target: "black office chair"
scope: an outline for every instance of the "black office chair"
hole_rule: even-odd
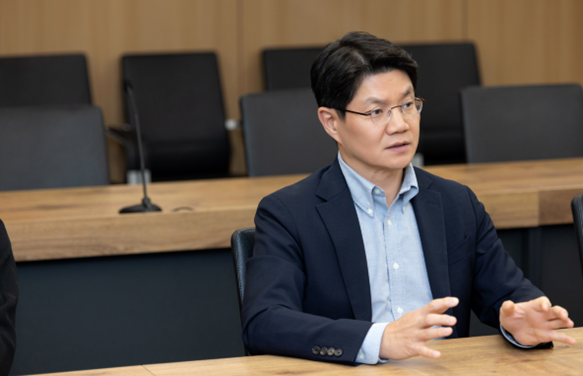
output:
[[[271,91],[243,96],[240,101],[242,118],[242,125],[245,147],[247,166],[249,176],[258,176],[288,174],[310,173],[333,162],[337,152],[337,147],[335,141],[327,135],[318,119],[317,111],[318,107],[315,99],[310,89],[298,89],[282,91]]]
[[[578,157],[583,156],[583,92],[579,84],[567,84],[565,85],[544,85],[489,87],[473,87],[462,90],[461,96],[468,163],[492,162]]]
[[[419,65],[417,93],[427,100],[427,105],[422,109],[420,139],[418,150],[423,156],[425,165],[430,165],[454,163],[465,163],[466,159],[461,111],[459,101],[459,91],[463,88],[469,86],[480,85],[480,80],[475,48],[472,43],[449,43],[441,44],[401,45]]]
[[[263,67],[265,90],[281,90],[301,88],[311,88],[310,72],[312,64],[315,59],[323,49],[325,47],[289,48],[265,49],[262,54]]]
[[[80,54],[72,54],[70,55],[58,55],[15,57],[6,57],[0,58],[0,107],[48,105],[86,104],[91,104],[91,97],[87,64],[85,56]]]
[[[0,108],[0,190],[38,189],[103,185],[109,184],[105,132],[101,111],[98,107],[83,105],[67,106]]]
[[[231,246],[236,278],[237,288],[239,303],[239,308],[241,309],[244,296],[245,283],[246,277],[246,261],[251,258],[253,254],[253,250],[255,242],[255,227],[245,228],[236,230],[231,237]]]
[[[573,198],[571,202],[571,206],[576,234],[580,257],[581,265],[583,270],[583,195],[578,195]]]
[[[132,83],[145,146],[145,157],[154,181],[225,177],[229,175],[230,149],[228,134],[226,128],[223,101],[217,59],[215,53],[182,53],[184,54],[128,55],[122,58],[123,80]],[[139,161],[135,144],[135,124],[129,132],[113,131],[123,137],[127,145],[127,166],[129,170],[139,170]],[[126,99],[126,121],[133,124],[128,105]]]

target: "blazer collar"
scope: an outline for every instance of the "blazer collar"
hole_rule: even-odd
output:
[[[335,247],[341,271],[355,319],[366,321],[372,321],[372,311],[369,278],[363,241],[357,215],[351,195],[341,170],[337,158],[329,169],[323,175],[316,193],[324,202],[316,206]]]

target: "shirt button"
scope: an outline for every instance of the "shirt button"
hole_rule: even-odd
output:
[[[392,224],[391,220],[388,220],[387,223],[390,228],[392,225]]]
[[[358,357],[358,359],[363,360],[364,358],[364,354],[361,352],[359,352]]]
[[[400,315],[401,314],[403,313],[403,309],[400,307],[398,307],[397,311]]]
[[[381,190],[379,188],[375,188],[374,190],[374,194],[376,195],[380,195],[381,194]]]
[[[368,214],[372,214],[373,212],[373,210],[369,208],[367,211]]]
[[[399,265],[395,262],[393,266],[393,267],[395,270],[399,269]]]

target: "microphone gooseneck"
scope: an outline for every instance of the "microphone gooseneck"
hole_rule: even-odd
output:
[[[141,132],[137,108],[133,91],[133,85],[128,80],[124,80],[124,91],[128,99],[130,114],[130,116],[135,126],[137,136],[138,150],[140,162],[140,168],[142,179],[143,195],[142,203],[135,205],[123,208],[118,212],[121,214],[128,213],[155,212],[162,211],[160,207],[152,203],[151,202],[147,195],[145,165],[143,151]]]

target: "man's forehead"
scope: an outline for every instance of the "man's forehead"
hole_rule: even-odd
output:
[[[370,94],[372,95],[368,95],[363,98],[362,99],[364,103],[379,104],[385,104],[389,98],[379,95],[375,93]],[[403,89],[395,89],[392,94],[396,94],[399,99],[404,99],[414,94],[414,91],[412,85],[410,85]],[[397,93],[394,92],[397,91]]]

